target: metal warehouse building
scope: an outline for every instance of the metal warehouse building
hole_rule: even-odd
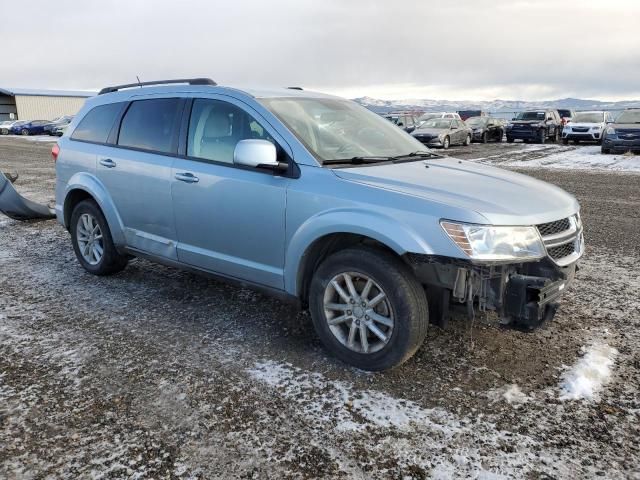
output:
[[[22,89],[8,89],[0,88],[0,121],[13,119],[26,120],[50,120],[65,115],[75,115],[83,105],[87,98],[96,95],[90,92]]]

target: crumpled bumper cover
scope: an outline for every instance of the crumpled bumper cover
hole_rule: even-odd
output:
[[[0,172],[0,212],[9,217],[16,220],[50,219],[55,217],[55,211],[47,206],[26,199],[19,194],[15,189],[12,184],[2,172]]]

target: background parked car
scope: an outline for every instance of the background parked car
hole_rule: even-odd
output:
[[[561,118],[561,122],[563,126],[572,121],[573,117],[575,114],[573,110],[567,109],[557,109],[558,113],[559,114]]]
[[[470,118],[475,117],[479,117],[484,116],[487,114],[486,113],[480,110],[462,110],[457,112],[460,118],[464,121],[465,121]]]
[[[17,121],[13,120],[10,120],[6,121],[0,122],[0,135],[5,135],[9,134],[11,128]]]
[[[542,109],[540,110],[529,110],[518,113],[514,119],[507,125],[506,133],[507,137],[507,142],[511,143],[517,139],[521,139],[526,143],[533,141],[540,143],[545,143],[547,139],[557,142],[560,137],[560,132],[562,128],[562,123],[558,111],[553,109]]]
[[[1,131],[0,132],[1,134],[6,135],[11,134],[14,132],[11,130],[17,126],[26,124],[29,121],[23,121],[20,120],[16,121],[12,121],[10,122],[10,126],[6,127],[7,126],[3,126]]]
[[[391,113],[384,116],[391,121],[399,127],[403,129],[409,133],[413,132],[416,126],[416,119],[415,115],[406,113]]]
[[[581,141],[593,141],[601,143],[603,135],[608,123],[613,122],[613,117],[609,112],[599,111],[586,111],[575,113],[570,124],[565,125],[562,134],[562,141],[566,146],[571,139],[577,144]]]
[[[435,118],[426,121],[411,134],[422,143],[430,147],[440,147],[447,149],[451,145],[470,145],[472,138],[472,130],[462,120],[445,118]]]
[[[444,118],[461,120],[459,114],[455,112],[426,112],[418,117],[417,122],[417,126],[421,125],[421,124],[430,119],[439,118]]]
[[[74,116],[68,115],[66,116],[59,117],[53,120],[48,124],[44,126],[44,132],[50,135],[54,135],[54,129],[59,126],[69,124],[72,120]]]
[[[466,125],[472,129],[472,141],[486,143],[490,141],[494,141],[501,142],[505,132],[505,120],[486,116],[476,116],[469,118],[465,121]]]
[[[51,134],[51,135],[58,136],[63,136],[64,132],[66,131],[70,124],[71,123],[65,123],[67,124],[62,124],[57,126],[52,129]]]
[[[602,143],[601,152],[605,154],[617,151],[622,152],[632,151],[633,152],[640,152],[640,108],[630,108],[625,110],[617,117],[613,123],[609,124],[605,130],[605,134]]]
[[[45,133],[44,127],[51,122],[45,120],[36,120],[32,121],[27,121],[22,124],[15,124],[11,129],[11,134],[22,135],[36,135]]]

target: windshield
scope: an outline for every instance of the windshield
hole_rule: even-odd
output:
[[[628,123],[640,123],[640,109],[636,110],[627,110],[622,112],[616,120],[615,123],[621,124]]]
[[[580,112],[575,114],[571,121],[574,123],[602,123],[604,120],[604,112]]]
[[[539,111],[535,112],[519,112],[515,118],[517,120],[544,120],[545,118],[545,112],[543,111]]]
[[[261,103],[280,119],[319,161],[350,159],[354,157],[387,157],[404,156],[425,149],[421,143],[382,117],[353,102],[339,99],[311,98],[288,98],[270,98],[260,99]]]
[[[442,117],[443,114],[441,113],[426,113],[428,114],[424,114],[418,118],[418,119],[419,122],[423,122],[430,119],[434,118],[438,118]]]
[[[474,117],[467,119],[465,122],[468,126],[475,127],[485,126],[486,125],[488,121],[488,117]]]
[[[420,128],[429,128],[442,129],[446,129],[450,128],[451,124],[451,120],[449,119],[441,119],[437,118],[439,119],[434,119],[428,120],[421,125]]]

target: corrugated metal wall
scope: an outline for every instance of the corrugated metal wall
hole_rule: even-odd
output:
[[[13,97],[11,96],[0,94],[0,121],[10,120],[10,113],[16,114],[16,107],[15,102]]]
[[[77,97],[30,96],[16,95],[15,100],[17,110],[18,118],[22,120],[50,120],[63,115],[75,115],[84,104],[87,98]]]

